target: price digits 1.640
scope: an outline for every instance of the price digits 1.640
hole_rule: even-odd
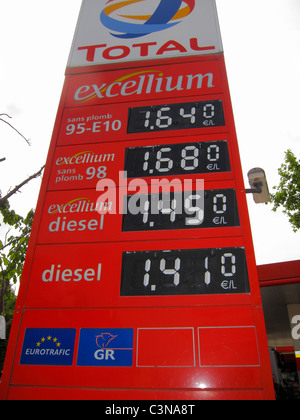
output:
[[[222,101],[220,100],[213,100],[211,101],[207,101],[186,103],[159,105],[145,107],[131,108],[129,111],[128,133],[132,133],[158,131],[184,129],[200,128],[217,126],[221,126],[225,125]]]

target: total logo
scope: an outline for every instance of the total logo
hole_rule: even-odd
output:
[[[69,67],[101,64],[162,58],[168,58],[181,56],[217,53],[222,51],[221,40],[214,0],[153,0],[102,0],[102,7],[99,0],[84,1],[84,7],[78,28],[73,53],[70,57]],[[92,24],[87,28],[88,20]]]
[[[133,0],[121,1],[109,0],[106,5],[100,16],[101,23],[111,31],[112,36],[120,38],[136,38],[145,36],[155,32],[159,32],[170,28],[180,23],[185,18],[192,13],[195,7],[195,0],[160,0],[158,7],[155,1],[151,0]],[[150,14],[139,14],[131,12],[131,6],[135,4],[135,9],[138,7],[137,3],[143,3],[143,8],[149,8]],[[126,13],[127,8],[128,12]]]

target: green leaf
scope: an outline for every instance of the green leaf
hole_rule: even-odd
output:
[[[290,224],[295,232],[300,229],[300,162],[290,149],[285,152],[285,162],[278,170],[280,177],[280,181],[279,186],[272,188],[278,191],[271,195],[271,201],[274,205],[272,210],[276,212],[279,207],[288,216]]]

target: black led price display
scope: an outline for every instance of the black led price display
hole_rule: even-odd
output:
[[[245,248],[233,248],[199,249],[185,250],[124,252],[123,256],[121,290],[121,296],[192,295],[230,294],[243,293],[249,293],[249,284],[245,253]]]
[[[221,126],[225,126],[225,121],[222,100],[212,100],[208,101],[181,103],[177,103],[143,107],[129,108],[128,124],[127,133],[137,133],[174,130],[188,129]]]
[[[204,173],[227,172],[231,170],[228,149],[228,145],[226,140],[221,141],[186,143],[155,146],[135,147],[126,149],[125,164],[125,170],[128,178],[173,175],[186,175]]]
[[[162,230],[200,228],[210,228],[239,226],[239,219],[235,189],[221,189],[219,190],[212,190],[188,192],[183,191],[162,193],[142,194],[131,196],[127,196],[127,206],[126,213],[124,210],[122,231],[139,231]]]

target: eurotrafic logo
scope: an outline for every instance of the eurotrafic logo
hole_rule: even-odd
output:
[[[74,350],[76,331],[75,329],[45,329],[39,328],[37,329],[26,329],[23,345],[20,363],[22,365],[51,366],[72,366]]]
[[[158,4],[156,0],[109,0],[106,5],[100,16],[101,23],[109,30],[112,36],[125,39],[136,38],[142,37],[153,33],[163,31],[172,27],[180,23],[185,18],[192,13],[195,7],[195,0],[160,0]],[[142,15],[132,11],[137,9],[138,3],[142,3],[143,10],[150,10]]]

